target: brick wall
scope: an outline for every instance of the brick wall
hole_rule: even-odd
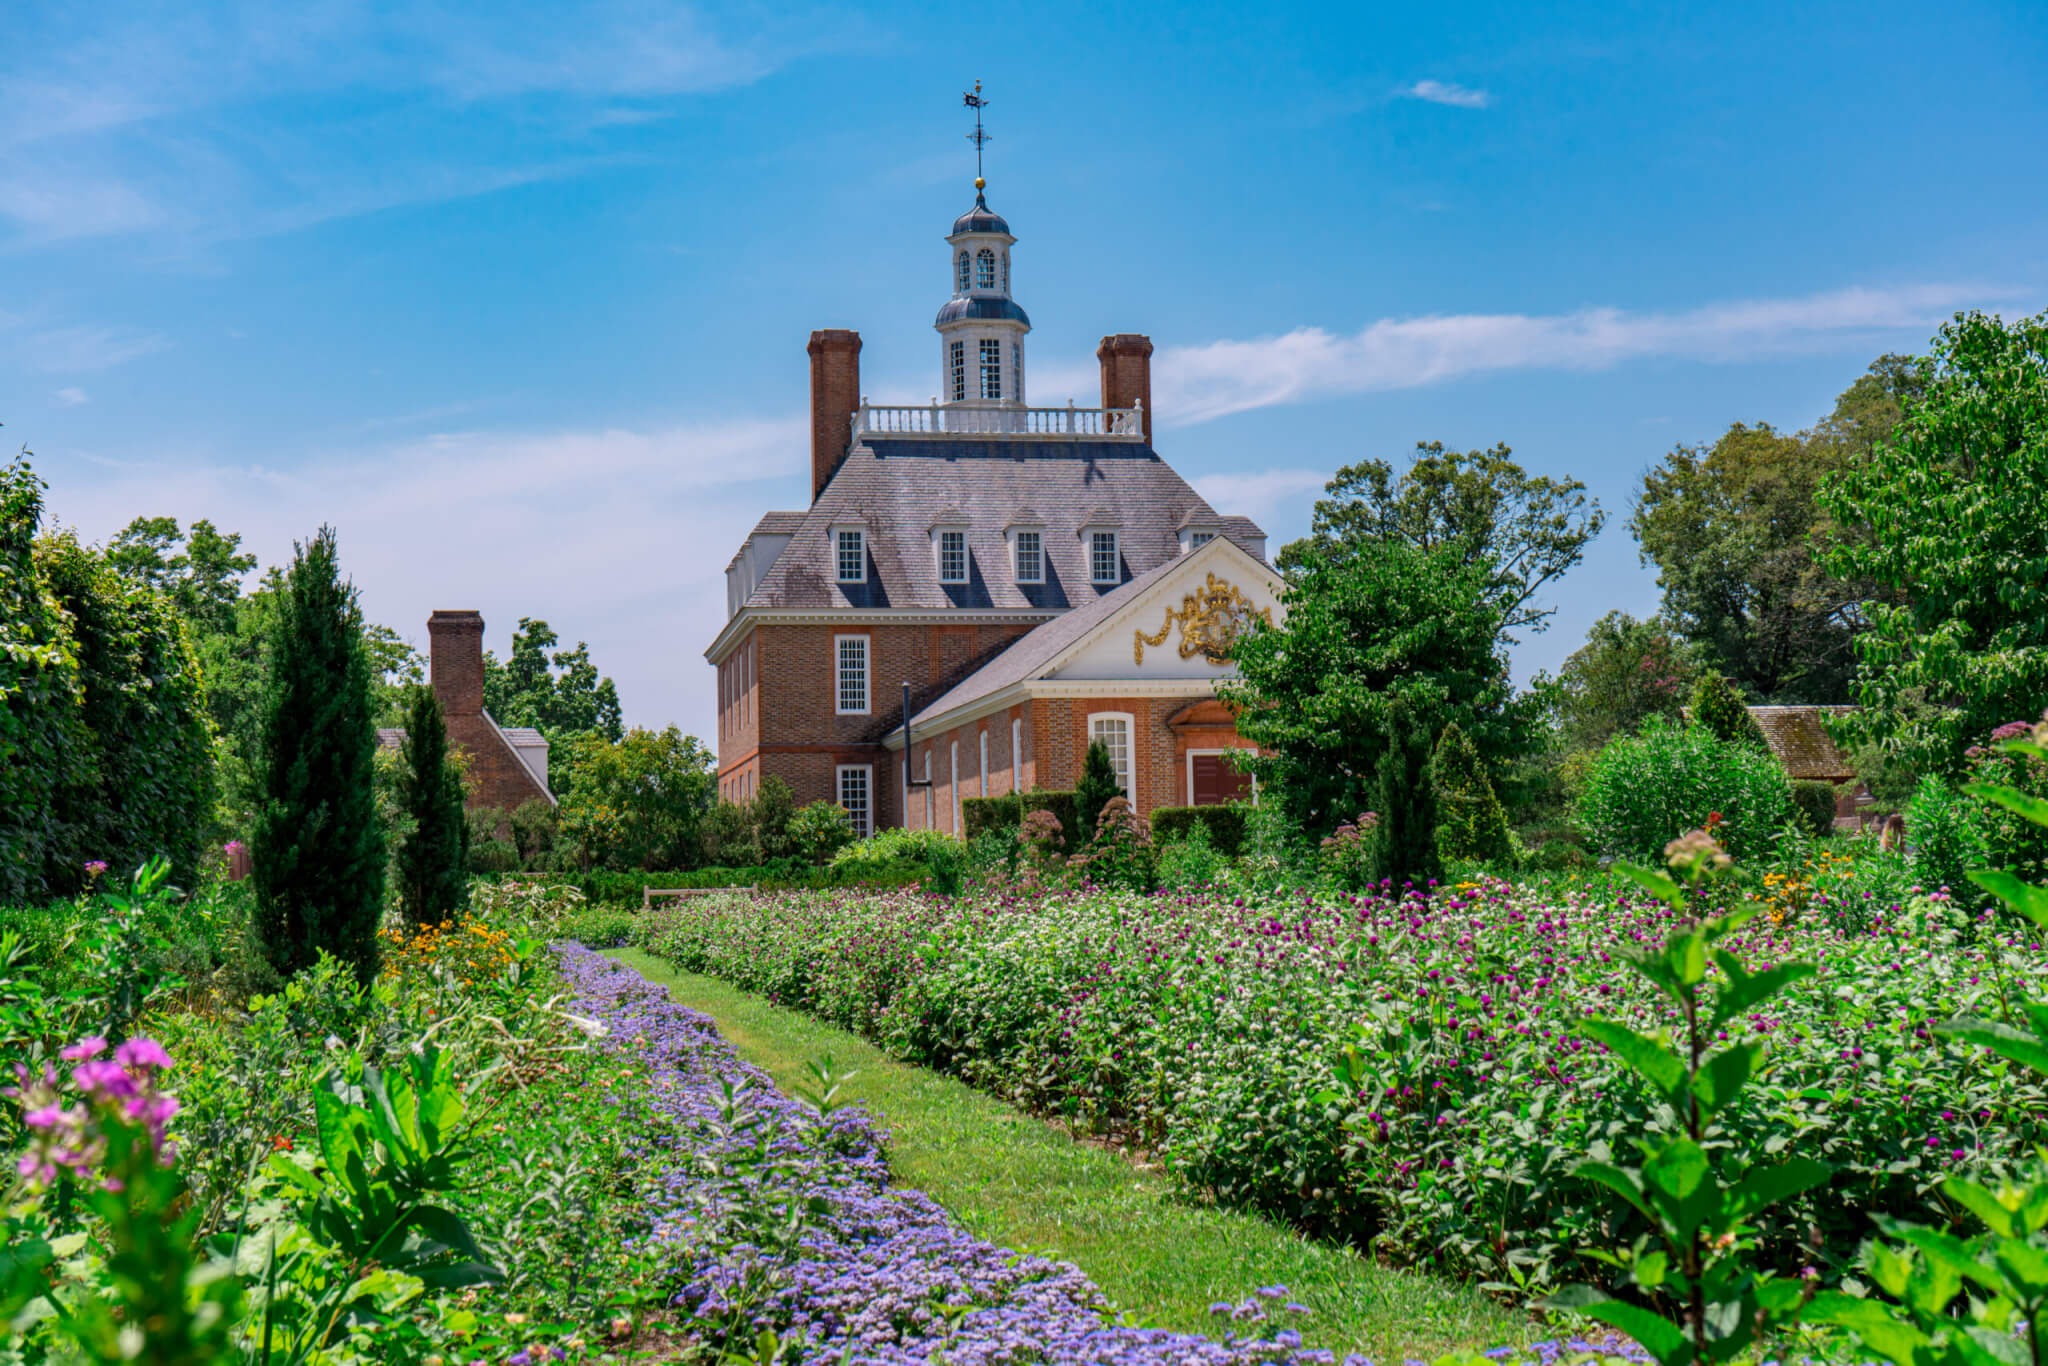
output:
[[[807,348],[811,364],[813,502],[818,497],[847,453],[851,439],[851,416],[860,403],[859,355],[863,345],[857,332],[843,329],[826,329],[812,332]]]
[[[1150,380],[1149,361],[1154,349],[1150,339],[1140,334],[1117,334],[1103,338],[1098,349],[1101,378],[1103,406],[1107,408],[1128,408],[1141,401],[1143,406],[1143,430],[1147,444],[1151,442],[1153,423],[1153,404]]]
[[[428,621],[430,681],[443,710],[450,745],[466,753],[470,794],[465,804],[469,809],[489,808],[510,811],[529,799],[546,796],[545,790],[537,783],[483,712],[483,618],[475,610],[435,610]]]

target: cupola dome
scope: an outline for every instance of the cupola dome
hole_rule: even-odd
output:
[[[958,235],[968,233],[999,233],[1005,235],[1012,235],[1006,221],[987,207],[984,194],[978,192],[974,207],[967,213],[957,218],[949,235]]]

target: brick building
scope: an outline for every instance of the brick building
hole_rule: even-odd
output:
[[[764,514],[727,567],[729,619],[706,652],[717,673],[720,796],[746,802],[770,775],[788,781],[800,804],[827,798],[848,807],[861,831],[905,825],[958,831],[962,797],[1073,786],[1090,739],[1103,739],[1139,809],[1230,799],[1244,788],[1224,752],[1242,744],[1214,685],[1230,672],[1228,641],[1250,618],[1278,613],[1279,578],[1265,561],[1265,534],[1247,518],[1218,514],[1153,449],[1149,339],[1125,333],[1100,343],[1101,407],[1032,408],[1025,399],[1027,315],[1011,295],[1011,230],[987,205],[978,179],[976,202],[946,236],[950,296],[936,316],[942,399],[923,406],[873,406],[861,395],[859,334],[827,329],[811,334],[812,485],[809,508]]]
[[[428,621],[430,682],[441,704],[450,746],[467,754],[468,809],[489,808],[509,812],[530,799],[556,800],[548,785],[549,744],[537,729],[499,726],[483,707],[483,618],[476,610],[437,610]],[[378,742],[385,748],[398,748],[406,738],[403,728],[379,729]]]

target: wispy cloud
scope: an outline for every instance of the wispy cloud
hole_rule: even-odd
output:
[[[1598,370],[1639,358],[1663,356],[1729,363],[1773,354],[1860,345],[1888,331],[1931,327],[1958,308],[2013,302],[2018,291],[1983,286],[1937,284],[1894,288],[1853,288],[1793,298],[1739,301],[1666,314],[1595,307],[1558,315],[1441,315],[1376,321],[1347,337],[1309,326],[1277,336],[1165,348],[1154,363],[1160,420],[1171,423],[1200,422],[1247,410],[1341,394],[1414,388],[1475,374],[1523,369]]]
[[[90,400],[85,390],[75,386],[58,389],[53,396],[54,400],[61,406],[67,407],[84,405]]]
[[[1399,92],[1406,97],[1458,108],[1479,109],[1488,107],[1492,102],[1492,97],[1488,91],[1425,78]]]
[[[37,469],[51,482],[50,508],[90,538],[104,540],[138,514],[206,518],[243,536],[264,564],[280,563],[323,522],[336,526],[345,568],[363,592],[366,613],[424,647],[423,622],[436,607],[479,607],[502,654],[519,616],[546,618],[570,639],[586,639],[599,666],[617,678],[631,723],[681,724],[708,739],[715,735],[712,681],[700,653],[724,622],[723,567],[762,509],[804,499],[809,445],[807,419],[790,418],[525,433],[479,430],[327,451],[290,468],[118,452],[83,453],[43,448]]]
[[[1245,474],[1222,473],[1199,476],[1193,482],[1195,489],[1212,507],[1225,514],[1249,516],[1265,522],[1284,503],[1324,488],[1330,476],[1328,472],[1303,469],[1274,469]]]
[[[126,326],[77,325],[40,331],[24,338],[19,347],[27,364],[39,371],[56,374],[102,371],[165,348],[169,342],[158,332]]]

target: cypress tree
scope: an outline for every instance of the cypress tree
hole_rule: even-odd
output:
[[[1441,858],[1502,864],[1510,857],[1511,848],[1505,813],[1493,789],[1474,745],[1454,722],[1445,726],[1434,753],[1432,776],[1440,812],[1437,828],[1437,848]]]
[[[1770,752],[1768,741],[1760,727],[1726,677],[1717,672],[1703,674],[1696,684],[1690,702],[1690,721],[1726,742],[1750,747],[1766,753]]]
[[[431,686],[416,689],[408,711],[399,798],[414,827],[401,844],[396,860],[401,912],[414,929],[456,919],[467,902],[468,825],[464,812],[465,794],[460,777],[450,762],[442,707]]]
[[[251,833],[257,928],[267,958],[280,973],[290,975],[313,965],[322,951],[351,966],[364,983],[374,978],[378,964],[377,931],[386,877],[386,844],[375,804],[373,768],[376,739],[370,696],[370,665],[362,645],[362,621],[355,589],[340,576],[333,529],[324,526],[308,546],[297,544],[270,641],[257,773],[260,802]]]
[[[1085,849],[1092,840],[1101,811],[1109,801],[1124,792],[1117,780],[1113,763],[1106,745],[1100,739],[1091,743],[1086,753],[1082,773],[1075,790],[1077,833],[1070,846],[1077,850]]]
[[[1431,773],[1431,744],[1428,730],[1406,702],[1396,697],[1386,708],[1384,724],[1386,742],[1377,772],[1379,822],[1373,834],[1374,879],[1389,881],[1396,896],[1406,883],[1424,892],[1441,871],[1436,833],[1438,809]]]

